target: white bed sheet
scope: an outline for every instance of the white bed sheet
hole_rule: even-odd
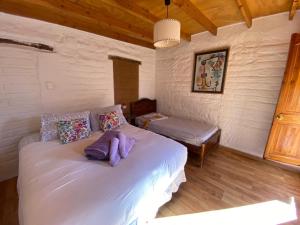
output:
[[[180,141],[194,145],[199,146],[208,139],[218,130],[217,126],[210,124],[204,121],[196,121],[182,118],[174,117],[166,117],[168,118],[153,121],[149,122],[147,129],[156,133],[164,135],[174,139]],[[136,118],[136,123],[139,127],[143,128],[145,121],[144,115]]]
[[[41,142],[28,143],[20,149],[18,186],[19,194],[19,217],[21,225],[114,225],[141,224],[146,220],[154,216],[160,206],[170,199],[168,192],[176,191],[180,183],[185,181],[184,168],[187,157],[187,151],[184,146],[172,140],[145,130],[128,125],[122,125],[121,130],[129,136],[136,138],[137,142],[127,158],[122,160],[116,167],[111,167],[107,162],[87,160],[83,152],[84,147],[90,144],[102,135],[101,131],[94,133],[90,138],[64,145],[60,144],[57,140],[45,143]]]

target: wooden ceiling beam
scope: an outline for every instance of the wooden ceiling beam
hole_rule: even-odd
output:
[[[113,2],[120,6],[122,10],[123,10],[130,14],[140,18],[147,21],[152,24],[153,24],[162,19],[153,14],[148,10],[144,8],[137,5],[135,0],[102,0],[102,2],[104,2],[108,4],[110,4]],[[190,34],[186,32],[181,29],[181,38],[187,41],[190,41],[191,39],[191,34]]]
[[[252,18],[251,13],[248,6],[247,2],[244,0],[236,0],[236,2],[242,15],[247,26],[249,29],[252,25]]]
[[[299,6],[299,0],[291,0],[291,4],[289,14],[289,20],[293,20],[295,14],[297,9]]]
[[[217,35],[217,29],[216,25],[213,24],[211,20],[206,17],[199,9],[196,5],[195,5],[189,0],[173,0],[173,3],[178,7],[182,9],[185,13],[196,21],[211,33],[214,35]]]
[[[106,12],[105,11],[101,11],[95,7],[90,7],[92,6],[86,4],[84,5],[80,3],[82,2],[75,3],[70,1],[62,0],[43,0],[54,7],[58,8],[62,10],[66,10],[77,14],[83,16],[94,19],[101,23],[105,23],[110,27],[120,28],[122,29],[127,33],[129,32],[134,34],[134,36],[145,40],[150,42],[153,41],[153,37],[152,32],[147,31],[147,30],[140,27],[135,26],[134,24],[130,24],[126,22],[118,20],[114,18]]]
[[[37,19],[77,29],[82,30],[93,33],[103,36],[122,41],[154,49],[153,42],[143,40],[126,35],[126,34],[114,31],[107,25],[100,23],[96,20],[81,16],[71,12],[64,11],[64,13],[60,12],[63,10],[52,7],[46,7],[45,2],[41,0],[7,0],[3,1],[0,1],[0,11],[16,15]]]

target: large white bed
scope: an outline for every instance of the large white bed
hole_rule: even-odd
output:
[[[89,138],[63,145],[57,140],[46,142],[35,141],[30,137],[23,139],[20,144],[18,189],[19,193],[19,215],[20,225],[115,225],[142,224],[149,219],[154,218],[158,208],[171,198],[172,192],[176,192],[180,184],[185,181],[184,167],[187,159],[187,151],[186,147],[172,140],[148,131],[126,124],[119,127],[122,132],[136,139],[136,143],[127,158],[122,160],[116,167],[112,167],[105,161],[92,161],[87,159],[84,154],[84,148],[99,138],[103,133],[99,131],[94,133]]]

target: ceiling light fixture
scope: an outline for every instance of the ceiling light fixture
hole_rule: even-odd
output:
[[[170,4],[170,0],[165,0],[165,4],[167,8],[167,18],[159,21],[154,24],[154,46],[157,48],[163,48],[172,47],[177,45],[180,44],[180,26],[181,26],[179,21],[174,19],[168,18],[168,7]]]

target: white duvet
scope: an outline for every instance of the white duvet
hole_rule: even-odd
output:
[[[194,145],[199,146],[213,135],[217,130],[218,132],[218,127],[214,125],[208,123],[204,121],[196,121],[188,119],[181,118],[175,117],[167,117],[163,115],[158,114],[161,118],[156,119],[154,115],[158,113],[152,113],[143,115],[136,118],[136,123],[139,127],[148,129],[149,130],[162,135],[167,136],[173,139]],[[146,128],[145,126],[145,122],[148,121]],[[149,121],[147,117],[151,118]]]
[[[64,145],[56,141],[44,143],[40,142],[31,143],[21,147],[19,161],[19,178],[18,182],[19,198],[19,217],[21,225],[115,225],[140,224],[154,216],[158,208],[168,200],[167,192],[177,183],[177,187],[184,179],[184,167],[187,157],[187,152],[184,146],[174,141],[148,131],[137,128],[130,125],[122,125],[121,130],[127,135],[133,137],[137,140],[127,159],[123,159],[116,167],[111,167],[107,162],[87,160],[82,150],[101,136],[101,132],[94,133],[90,138]]]

